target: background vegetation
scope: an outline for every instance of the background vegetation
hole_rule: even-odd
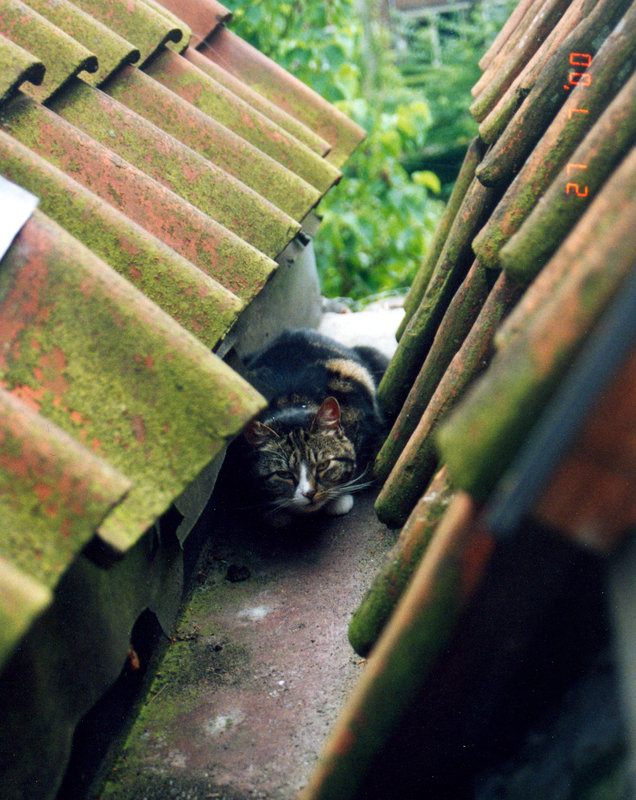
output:
[[[360,300],[370,295],[407,288],[421,262],[470,139],[476,134],[476,126],[467,110],[471,102],[470,89],[480,75],[477,62],[513,8],[514,0],[478,0],[472,7],[415,18],[392,14],[376,0],[291,0],[258,0],[235,9],[232,29],[317,91],[368,131],[367,139],[345,165],[343,181],[325,197],[318,210],[324,220],[314,243],[324,294]]]

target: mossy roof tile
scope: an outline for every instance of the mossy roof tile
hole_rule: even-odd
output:
[[[321,156],[326,156],[331,149],[330,143],[304,124],[243,82],[221,66],[205,56],[205,53],[188,46],[182,55],[231,92],[259,111],[301,142]]]
[[[293,172],[229,129],[138,69],[126,67],[100,88],[199,153],[211,162],[244,183],[264,198],[298,221],[302,220],[321,198],[322,194]]]
[[[92,85],[97,85],[124,65],[138,61],[141,53],[135,46],[117,34],[111,29],[80,9],[77,5],[67,0],[26,0],[27,5],[58,27],[98,57],[98,68],[95,72],[83,74],[83,78]]]
[[[27,81],[35,85],[41,84],[45,73],[45,67],[41,60],[4,36],[0,35],[0,105],[12,97],[22,84]]]
[[[202,156],[110,96],[77,79],[49,103],[49,108],[177,194],[197,207],[227,229],[272,258],[279,254],[299,230],[300,225],[245,185],[208,161]]]
[[[147,73],[207,114],[216,118],[232,130],[287,167],[324,193],[341,177],[338,170],[311,150],[199,68],[183,57],[165,50],[144,66]]]
[[[53,590],[59,578],[90,539],[109,512],[130,490],[130,481],[110,465],[35,411],[31,406],[37,402],[31,397],[28,405],[5,390],[0,388],[0,434],[2,445],[0,456],[0,511],[3,526],[0,538],[0,554],[32,579]],[[58,350],[52,349],[49,355],[43,354],[40,368],[51,381]],[[40,503],[32,502],[35,496]]]
[[[190,26],[192,33],[191,43],[196,46],[212,34],[221,23],[228,22],[231,18],[232,12],[224,6],[215,0],[162,0],[162,5],[179,16]]]
[[[213,36],[209,37],[202,49],[203,54],[209,58],[292,116],[298,119],[328,142],[332,148],[326,159],[336,167],[340,168],[366,135],[364,130],[323,98],[259,51],[223,26],[219,26]]]
[[[4,667],[5,662],[16,648],[22,638],[26,633],[37,616],[43,612],[50,603],[52,598],[52,593],[47,587],[25,574],[4,558],[0,557],[0,668]]]
[[[113,205],[244,300],[249,300],[259,292],[276,265],[271,259],[225,229],[197,208],[132,165],[50,110],[22,95],[4,108],[0,127],[84,185],[108,203]]]
[[[31,405],[129,478],[133,484],[128,494],[99,527],[100,535],[115,551],[124,552],[218,452],[264,404],[257,393],[205,347],[75,239],[37,210],[3,259],[0,340],[0,379],[5,389]]]
[[[39,208],[82,242],[204,343],[213,349],[232,325],[245,304],[242,300],[121,212],[107,203],[68,175],[4,132],[0,131],[0,173],[39,196]]]
[[[172,16],[168,17],[141,0],[89,0],[81,0],[77,5],[140,50],[142,65],[166,44],[175,42],[181,50],[188,44],[190,33],[189,27]]]
[[[44,63],[46,70],[42,83],[38,85],[25,85],[24,90],[38,100],[45,101],[61,88],[68,80],[83,71],[94,72],[99,68],[96,56],[75,40],[20,0],[0,0],[0,32]]]

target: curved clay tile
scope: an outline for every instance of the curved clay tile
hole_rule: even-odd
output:
[[[132,67],[126,67],[100,88],[105,92],[199,153],[213,163],[248,186],[297,221],[302,220],[321,198],[321,193],[281,164],[140,70]]]
[[[332,146],[314,131],[257,92],[199,51],[189,47],[182,54],[186,58],[215,80],[263,114],[319,155],[326,156]]]
[[[9,561],[0,556],[0,668],[6,662],[30,627],[32,623],[46,608],[50,604],[52,597],[51,591],[12,565]]]
[[[25,81],[37,85],[41,84],[45,73],[45,68],[42,62],[30,53],[4,36],[0,35],[0,105],[10,99]]]
[[[60,577],[93,536],[99,525],[114,506],[123,498],[130,488],[130,481],[106,462],[34,410],[44,396],[45,386],[53,386],[57,348],[52,348],[48,353],[40,352],[40,367],[33,370],[41,373],[40,389],[22,390],[25,401],[0,388],[0,438],[2,442],[0,457],[0,512],[3,522],[3,534],[0,538],[0,556],[46,589],[54,589]],[[18,394],[22,387],[13,387]],[[8,366],[3,362],[3,373]]]
[[[297,174],[322,192],[326,192],[341,176],[338,170],[274,123],[183,57],[164,50],[145,66],[144,71],[207,114],[213,117]]]
[[[190,36],[188,25],[182,24],[173,16],[169,17],[155,10],[140,0],[89,0],[82,0],[81,7],[88,13],[138,48],[141,54],[141,62],[143,63],[169,42],[178,43],[180,49],[187,46]]]
[[[37,86],[29,84],[23,87],[26,92],[43,103],[56,92],[71,78],[83,71],[94,72],[98,69],[97,57],[94,55],[59,28],[18,0],[3,0],[0,4],[0,32],[43,62],[46,70],[42,84]]]
[[[219,24],[230,20],[233,13],[215,0],[162,0],[161,4],[187,23],[192,30],[192,43],[195,47],[214,32]]]
[[[215,347],[235,321],[244,304],[240,299],[118,210],[10,136],[0,130],[0,173],[39,196],[39,208],[83,243],[210,348]]]
[[[221,226],[194,206],[135,167],[50,110],[23,96],[4,107],[1,123],[3,129],[127,215],[238,296],[247,301],[260,291],[276,266],[272,260]]]
[[[43,414],[133,481],[129,494],[107,517],[98,530],[101,538],[115,551],[122,552],[129,548],[224,446],[225,440],[238,432],[262,407],[264,402],[253,389],[205,347],[76,240],[39,211],[34,212],[3,260],[4,287],[0,312],[0,377],[6,389],[36,407]]]
[[[327,158],[335,167],[340,167],[366,135],[365,131],[316,93],[266,56],[221,25],[202,49],[205,55],[255,90],[296,118],[331,144],[332,149]]]
[[[274,257],[280,253],[299,229],[299,225],[256,193],[174,138],[106,94],[78,80],[50,103],[50,108],[58,114],[194,205],[229,230],[269,256]]]
[[[27,0],[28,5],[81,44],[98,57],[98,71],[82,77],[92,85],[97,85],[124,65],[136,62],[140,57],[139,50],[133,45],[68,0]]]

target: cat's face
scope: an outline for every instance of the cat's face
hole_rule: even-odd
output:
[[[327,398],[318,411],[306,424],[293,427],[271,426],[256,422],[248,427],[245,435],[253,450],[253,479],[273,510],[298,514],[314,513],[347,491],[347,485],[354,477],[356,465],[355,449],[340,427],[340,414],[337,402],[334,398]]]

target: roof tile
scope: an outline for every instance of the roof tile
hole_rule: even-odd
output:
[[[47,108],[22,95],[3,108],[1,127],[10,134],[122,211],[128,216],[213,277],[242,299],[250,299],[258,293],[276,265],[273,261],[225,229],[198,209],[109,150]]]
[[[253,109],[246,103],[186,59],[169,51],[165,50],[144,67],[148,74],[207,114],[218,120],[279,162],[291,169],[309,183],[324,193],[340,178],[340,172],[269,119]]]
[[[119,0],[82,0],[76,4],[89,14],[140,50],[142,65],[165,45],[171,42],[178,43],[180,49],[186,46],[190,37],[190,31],[186,23],[175,24],[176,20],[159,12],[141,0],[127,0],[123,3]]]
[[[26,0],[27,4],[50,22],[58,27],[98,57],[98,68],[95,72],[83,75],[83,79],[92,85],[97,85],[122,66],[139,60],[140,52],[136,47],[68,0]]]
[[[297,175],[227,128],[138,69],[126,67],[101,87],[104,91],[199,153],[213,163],[241,181],[294,219],[300,221],[321,198],[321,193]]]
[[[40,85],[44,77],[45,71],[43,62],[29,52],[0,34],[0,105],[12,97],[22,84],[27,81],[35,85]]]
[[[193,337],[57,225],[36,211],[3,259],[3,277],[0,374],[3,387],[30,404],[134,481],[130,493],[100,526],[100,536],[116,551],[125,551],[215,455],[229,437],[263,406],[259,395]]]
[[[231,11],[215,0],[162,0],[162,5],[176,14],[190,26],[192,33],[192,43],[195,47],[215,31],[219,24],[229,21],[231,17]]]
[[[0,0],[0,32],[45,63],[46,72],[41,85],[27,85],[23,88],[27,93],[41,101],[47,100],[67,81],[82,71],[95,72],[98,67],[97,57],[68,35],[19,0]]]
[[[6,391],[0,390],[0,434],[2,442],[0,457],[0,509],[3,521],[3,535],[0,539],[0,555],[34,580],[52,589],[71,562],[93,536],[96,529],[110,511],[130,490],[130,481],[67,434]],[[51,377],[53,373],[52,356],[48,359],[43,354],[40,369]],[[39,503],[33,504],[33,497],[38,497]]]
[[[332,148],[326,159],[339,169],[365,136],[365,131],[316,93],[263,54],[223,26],[219,26],[214,35],[210,37],[202,48],[203,54],[292,116],[298,119],[328,142]]]
[[[65,92],[49,102],[49,108],[105,146],[114,151],[214,219],[226,228],[271,257],[278,255],[300,229],[298,224],[255,192],[208,161],[203,157],[108,95],[76,79]],[[267,226],[262,225],[266,218]]]
[[[209,347],[214,347],[232,325],[244,303],[232,293],[123,214],[15,139],[0,130],[0,174],[39,195],[41,210],[81,241]]]
[[[2,667],[21,639],[26,633],[34,620],[49,604],[52,598],[52,593],[46,586],[30,578],[5,559],[0,556],[0,667]]]
[[[301,122],[254,90],[200,52],[188,46],[182,55],[192,63],[222,85],[273,121],[283,129],[321,156],[327,155],[332,147],[329,143]]]

